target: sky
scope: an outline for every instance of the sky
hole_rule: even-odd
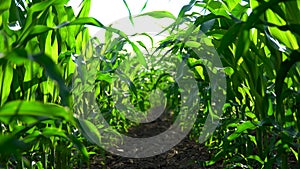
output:
[[[122,18],[127,17],[129,16],[128,11],[122,0],[92,0],[91,10],[90,12],[90,16],[95,18],[105,25],[108,25]],[[147,12],[154,11],[158,11],[165,10],[171,12],[173,15],[177,16],[180,10],[184,5],[188,4],[190,0],[148,0],[148,2],[146,8],[141,12],[142,9],[146,1],[147,0],[128,0],[126,1],[131,11],[131,15],[136,15]],[[79,9],[77,8],[82,0],[70,0],[69,4],[74,8],[75,12],[78,12]],[[98,28],[92,27],[88,28],[90,29],[91,34],[96,33]]]

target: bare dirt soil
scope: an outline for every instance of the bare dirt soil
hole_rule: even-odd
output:
[[[209,160],[209,153],[205,146],[189,139],[187,137],[177,145],[170,150],[162,154],[156,156],[145,158],[127,158],[111,154],[112,153],[105,152],[105,159],[101,155],[96,155],[91,159],[90,168],[95,169],[101,168],[110,169],[161,169],[191,169],[208,168],[202,166],[202,162]],[[171,122],[164,120],[157,120],[153,123],[143,124],[143,125],[130,129],[128,135],[135,137],[149,137],[155,135],[164,131],[170,126]],[[214,169],[219,168],[223,168],[221,164],[216,164],[210,168]]]

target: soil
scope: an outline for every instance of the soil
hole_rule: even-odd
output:
[[[159,155],[147,158],[138,158],[140,159],[132,158],[126,158],[114,155],[107,153],[106,156],[106,162],[104,166],[101,162],[103,162],[103,158],[95,156],[91,161],[93,161],[90,168],[93,169],[103,168],[110,169],[200,169],[204,169],[209,167],[202,167],[200,163],[209,159],[209,154],[205,147],[188,139],[184,139],[182,142],[167,152]],[[221,164],[217,164],[208,168],[212,169],[223,168]]]
[[[209,153],[205,146],[189,139],[185,138],[177,145],[168,151],[162,154],[151,157],[145,158],[127,158],[111,154],[112,153],[105,152],[105,159],[103,159],[103,156],[97,155],[91,158],[90,168],[93,169],[103,168],[110,169],[157,169],[191,169],[208,168],[201,166],[201,162],[209,160]],[[155,135],[168,129],[172,122],[165,120],[159,119],[154,122],[146,124],[141,125],[137,127],[131,128],[127,134],[134,137],[147,137]],[[221,164],[216,164],[210,168],[214,169],[219,168],[223,168]]]

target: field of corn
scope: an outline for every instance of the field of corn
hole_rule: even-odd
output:
[[[130,134],[131,129],[144,125],[132,121],[124,116],[116,107],[112,94],[114,87],[116,70],[131,54],[125,46],[130,46],[140,62],[144,62],[146,57],[140,51],[148,49],[143,42],[131,40],[136,35],[127,35],[123,31],[107,25],[89,16],[92,0],[82,0],[80,13],[74,14],[73,8],[67,4],[69,0],[0,0],[0,168],[35,168],[39,169],[58,168],[93,168],[94,156],[98,157],[98,168],[108,168],[107,153],[102,147],[90,141],[90,134],[82,128],[87,128],[94,132],[97,138],[101,138],[101,132],[95,131],[103,125],[97,120],[99,113],[94,113],[93,118],[82,122],[80,117],[90,113],[85,107],[89,105],[85,95],[92,91],[101,114],[112,128],[119,133]],[[226,98],[217,128],[202,145],[210,156],[204,160],[200,157],[192,162],[200,168],[272,168],[293,169],[300,168],[300,61],[300,0],[192,0],[182,8],[177,17],[166,11],[154,11],[143,14],[157,19],[164,18],[172,19],[173,23],[163,30],[171,34],[160,42],[156,51],[167,50],[164,56],[179,62],[184,60],[197,82],[200,98],[197,119],[187,137],[191,141],[198,143],[207,115],[211,114],[212,86],[210,76],[221,71],[226,75]],[[128,82],[127,92],[130,96],[130,104],[144,111],[149,105],[149,94],[153,88],[160,88],[165,93],[167,109],[173,110],[171,122],[179,118],[180,101],[184,98],[176,97],[181,90],[175,80],[161,73],[165,65],[157,65],[155,70],[140,73]],[[205,46],[198,42],[200,32],[205,34],[204,42],[216,50],[223,66],[219,69],[195,52],[196,48],[205,53]],[[91,37],[87,24],[105,30],[105,36],[103,40]],[[123,0],[124,8],[130,9],[125,0]],[[146,33],[144,35],[152,40],[151,36]],[[90,84],[83,88],[81,84]],[[185,23],[186,28],[179,27]],[[93,70],[90,65],[97,66]],[[134,16],[128,18],[133,21]]]

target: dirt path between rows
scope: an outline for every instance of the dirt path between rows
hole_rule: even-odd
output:
[[[126,158],[114,155],[107,153],[106,156],[106,162],[105,166],[101,165],[101,160],[103,163],[103,158],[98,156],[93,157],[91,161],[92,161],[91,166],[92,169],[104,168],[109,169],[157,169],[197,169],[202,169],[209,168],[201,166],[201,162],[205,161],[209,159],[209,154],[204,146],[194,142],[188,139],[184,139],[182,142],[167,152],[153,157],[137,159],[133,158]],[[210,169],[224,168],[219,164],[209,167]]]
[[[107,152],[105,154],[106,159],[105,159],[99,155],[92,157],[91,161],[91,169],[105,168],[106,169],[154,169],[158,168],[167,169],[190,169],[209,168],[207,167],[203,167],[201,163],[210,159],[209,153],[205,146],[189,139],[186,138],[177,145],[170,150],[162,154],[151,157],[138,159],[134,158],[127,158],[119,156],[114,155]],[[136,137],[147,137],[155,135],[164,131],[171,125],[171,121],[160,120],[155,121],[155,122],[130,129],[128,135]],[[212,167],[208,167],[212,169],[223,168],[221,164],[216,164]],[[105,162],[105,164],[102,163]]]

